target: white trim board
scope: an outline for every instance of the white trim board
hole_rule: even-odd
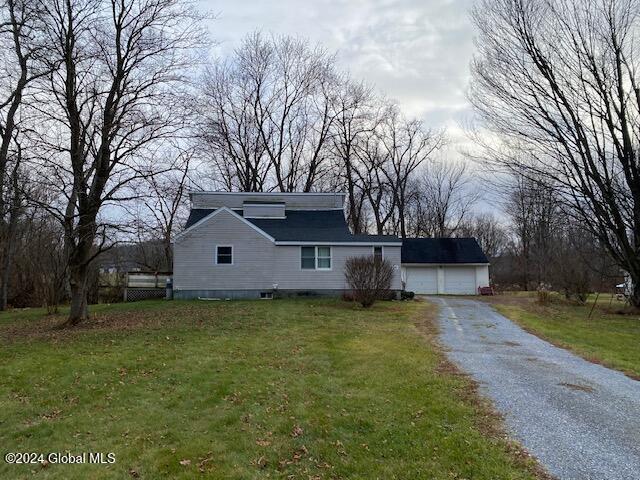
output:
[[[216,194],[233,195],[237,195],[254,196],[252,195],[261,196],[278,196],[282,195],[286,196],[291,195],[311,195],[334,196],[339,195],[346,196],[346,192],[237,192],[215,191],[200,191],[190,191],[189,194]]]
[[[490,266],[490,263],[401,263],[401,266],[406,267],[404,266],[411,267],[441,267],[448,266],[446,267],[457,266]]]
[[[314,246],[318,245],[335,246],[367,246],[371,247],[376,246],[392,246],[401,247],[402,243],[388,242],[378,242],[374,241],[368,242],[342,242],[326,241],[318,240],[316,241],[275,241],[275,245],[280,246]]]

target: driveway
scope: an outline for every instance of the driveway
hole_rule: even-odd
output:
[[[447,348],[450,359],[479,382],[481,392],[493,400],[495,406],[504,416],[508,431],[554,475],[563,480],[640,480],[640,383],[617,372],[581,359],[526,332],[482,302],[470,299],[430,297],[428,299],[440,306],[441,343]]]

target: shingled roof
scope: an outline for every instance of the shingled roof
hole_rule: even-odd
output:
[[[245,219],[272,237],[277,241],[328,242],[352,243],[363,242],[379,243],[386,242],[400,242],[399,237],[384,235],[355,235],[351,234],[341,209],[331,210],[286,210],[285,217],[281,219],[263,218],[249,218]],[[192,209],[186,224],[185,230],[216,210],[213,209]],[[242,216],[242,210],[233,210],[238,214]]]
[[[406,264],[412,263],[419,264],[437,264],[490,263],[475,238],[406,238],[402,240],[401,257],[401,263]]]

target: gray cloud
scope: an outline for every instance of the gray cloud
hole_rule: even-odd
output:
[[[473,29],[469,17],[472,0],[324,0],[312,2],[289,0],[271,1],[201,0],[202,8],[218,15],[210,26],[212,37],[219,42],[215,54],[222,56],[236,47],[245,34],[254,30],[303,36],[337,53],[338,62],[355,78],[366,80],[387,96],[398,101],[406,113],[423,119],[428,126],[447,127],[452,140],[463,140],[460,125],[470,114],[470,108],[465,96],[469,73],[468,65],[473,51]]]

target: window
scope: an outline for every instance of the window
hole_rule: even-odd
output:
[[[378,261],[382,261],[383,259],[383,247],[381,246],[375,246],[374,245],[373,250],[374,259]]]
[[[233,246],[216,246],[216,264],[229,265],[233,264]]]
[[[301,247],[301,269],[315,269],[315,247]]]
[[[317,269],[331,269],[331,247],[317,247]]]
[[[301,269],[331,270],[331,247],[327,246],[309,247],[303,246],[301,249]]]

